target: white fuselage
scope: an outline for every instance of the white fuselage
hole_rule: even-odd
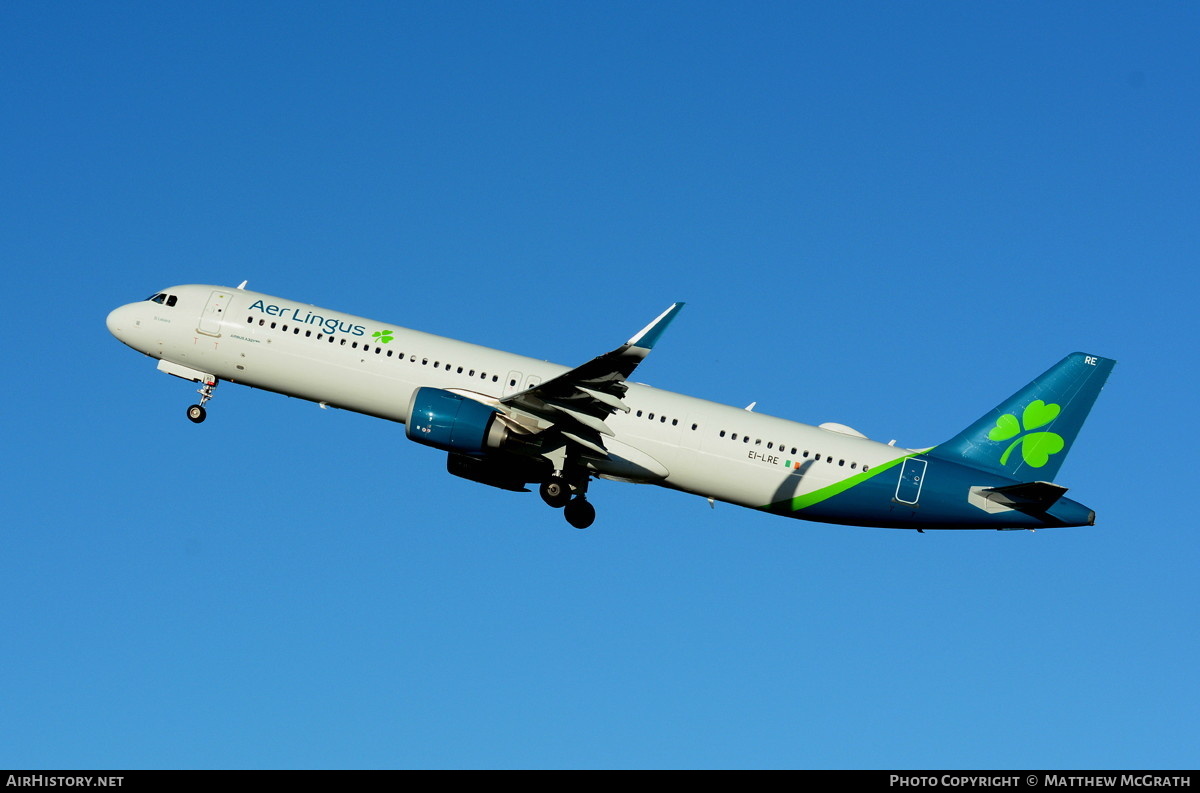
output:
[[[204,285],[184,285],[164,290],[175,303],[143,301],[119,307],[108,318],[109,329],[124,343],[161,361],[160,368],[175,374],[194,372],[396,422],[405,422],[412,392],[421,387],[465,390],[496,399],[506,397],[562,374],[568,367],[246,290]],[[616,413],[606,420],[618,443],[650,456],[667,472],[656,484],[755,509],[817,491],[913,452],[838,430],[820,428],[650,387],[632,382],[624,399],[631,411]]]

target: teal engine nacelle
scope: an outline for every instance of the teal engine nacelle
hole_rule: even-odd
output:
[[[406,436],[413,441],[446,451],[474,455],[479,455],[505,446],[510,430],[496,417],[500,414],[495,408],[442,389],[423,387],[414,392],[410,403],[406,424]]]

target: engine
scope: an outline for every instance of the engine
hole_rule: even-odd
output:
[[[533,460],[512,455],[497,455],[482,457],[455,453],[451,452],[447,458],[447,471],[456,476],[509,491],[527,492],[526,483],[543,479],[545,474]]]
[[[498,412],[490,406],[442,389],[423,387],[415,390],[410,403],[406,424],[407,437],[416,442],[446,451],[467,454],[480,454],[504,446],[510,432],[497,418]]]

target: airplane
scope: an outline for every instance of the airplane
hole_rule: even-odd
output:
[[[403,424],[407,438],[445,453],[447,470],[458,477],[510,491],[526,492],[535,483],[543,500],[576,528],[590,527],[597,513],[587,496],[592,479],[651,484],[782,516],[831,524],[904,529],[1027,529],[1095,525],[1095,511],[1064,496],[1067,488],[1052,482],[1116,362],[1093,354],[1073,352],[949,440],[934,447],[911,449],[873,440],[838,422],[808,425],[756,412],[655,388],[629,379],[684,306],[675,302],[624,344],[573,368],[252,291],[239,287],[178,285],[114,309],[107,317],[107,329],[124,344],[158,361],[158,370],[199,384],[200,401],[186,408],[189,421],[200,423],[220,381],[262,389]]]

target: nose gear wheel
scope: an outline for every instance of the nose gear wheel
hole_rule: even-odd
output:
[[[202,387],[197,391],[201,396],[200,402],[187,408],[187,418],[194,423],[200,423],[204,421],[206,417],[206,411],[203,405],[215,396],[215,390],[219,382],[217,378],[207,374],[202,382]]]

